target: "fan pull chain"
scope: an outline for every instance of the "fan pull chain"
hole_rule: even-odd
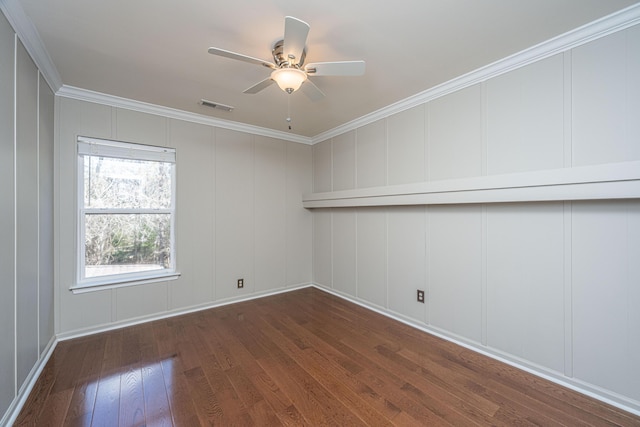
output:
[[[290,102],[291,94],[288,94],[287,98],[288,108],[287,116],[286,120],[288,124],[288,129],[290,130],[292,129],[291,122],[291,113]]]

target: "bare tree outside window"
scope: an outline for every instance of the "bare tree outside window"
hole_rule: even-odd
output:
[[[173,265],[172,255],[173,191],[173,162],[83,154],[82,159],[83,187],[81,216],[82,240],[84,248],[81,280],[104,276],[172,269]]]

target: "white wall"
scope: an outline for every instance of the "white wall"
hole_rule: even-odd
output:
[[[58,239],[59,276],[56,318],[60,336],[70,336],[111,326],[274,291],[311,282],[312,214],[302,207],[302,194],[312,190],[312,167],[311,146],[94,103],[59,97],[58,101],[59,190]],[[76,212],[76,139],[79,135],[174,147],[177,151],[176,262],[181,276],[179,280],[74,294],[68,289],[75,281]],[[244,278],[244,289],[237,289],[236,280]]]
[[[314,210],[314,281],[337,292],[451,338],[521,364],[640,411],[640,232],[640,200],[605,201],[490,203],[486,204],[331,208]],[[430,181],[640,160],[640,26],[632,27],[449,94],[314,145],[314,193]],[[416,289],[426,290],[426,305],[416,302]]]
[[[4,15],[0,12],[0,243],[0,354],[0,414],[5,414],[11,406],[15,406],[18,395],[30,380],[53,343],[54,332],[53,305],[54,278],[53,259],[53,155],[54,96],[39,71]]]

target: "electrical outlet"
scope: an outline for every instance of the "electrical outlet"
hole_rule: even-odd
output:
[[[242,278],[237,280],[237,288],[243,288],[244,286],[244,278],[243,280]]]
[[[425,295],[424,290],[417,290],[417,301],[421,303],[425,303]]]

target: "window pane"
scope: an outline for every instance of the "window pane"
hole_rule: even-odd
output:
[[[85,156],[84,163],[84,202],[85,208],[135,208],[148,209],[169,208],[171,204],[171,173],[172,163],[123,159],[92,156]]]
[[[131,273],[162,269],[167,269],[172,267],[170,246],[171,242],[170,228],[171,214],[85,214],[85,278],[116,274]]]

